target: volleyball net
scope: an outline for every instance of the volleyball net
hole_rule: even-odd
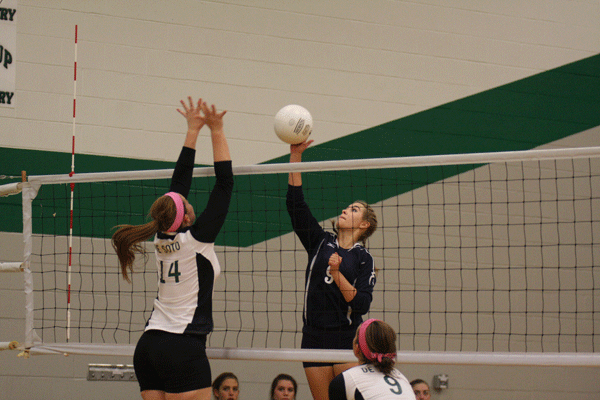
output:
[[[288,171],[302,171],[305,197],[314,215],[329,230],[329,221],[357,198],[371,203],[379,217],[379,228],[367,244],[378,272],[369,318],[382,318],[398,332],[399,361],[415,363],[466,364],[600,365],[600,147],[495,153],[259,165],[234,168],[235,184],[229,215],[215,245],[222,272],[215,284],[213,307],[215,329],[208,337],[209,357],[217,358],[331,361],[354,361],[351,351],[300,351],[305,271],[308,260],[306,252],[293,233],[285,204]],[[24,349],[31,354],[61,353],[130,355],[151,313],[158,279],[151,240],[145,243],[146,255],[137,257],[131,285],[122,279],[110,238],[117,224],[144,224],[153,201],[168,191],[172,169],[93,174],[32,176],[22,186],[25,253],[22,268],[25,275],[26,313]],[[200,213],[214,184],[213,167],[196,168],[189,200]],[[74,187],[72,244],[69,240],[71,183]]]

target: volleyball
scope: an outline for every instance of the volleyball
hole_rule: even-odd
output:
[[[286,143],[291,144],[298,144],[303,142],[310,136],[312,129],[312,117],[308,110],[299,105],[287,105],[279,110],[275,116],[274,129],[277,136]]]

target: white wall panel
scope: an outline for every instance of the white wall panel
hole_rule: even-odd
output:
[[[277,0],[177,1],[135,0],[121,1],[19,0],[16,85],[19,100],[15,109],[0,108],[0,147],[71,152],[74,28],[79,25],[76,146],[77,153],[166,161],[175,161],[186,130],[185,120],[175,111],[186,95],[199,96],[229,112],[224,121],[235,165],[260,163],[288,153],[288,146],[278,140],[272,130],[273,115],[285,104],[302,104],[312,112],[315,127],[312,138],[322,143],[600,53],[600,0],[517,0],[495,1],[465,0]],[[597,369],[431,366],[400,365],[400,369],[410,378],[422,377],[430,381],[434,373],[449,373],[452,389],[434,396],[440,400],[458,399],[473,396],[495,399],[563,398],[567,396],[589,399],[597,397]],[[131,363],[127,358],[39,356],[27,361],[16,357],[16,352],[0,352],[0,400],[80,398],[137,398],[137,384],[86,382],[87,363]],[[213,375],[230,368],[242,378],[242,399],[265,398],[271,378],[281,371],[291,372],[301,383],[299,400],[310,397],[300,364],[217,361],[212,362]],[[23,328],[22,281],[20,275],[2,276],[0,283],[0,341],[19,339]],[[1,262],[22,259],[22,246],[19,235],[0,233]],[[547,146],[598,144],[598,128]],[[207,130],[202,132],[198,142],[197,163],[209,164],[213,159]]]
[[[41,99],[24,95],[26,91],[66,95],[64,100],[47,99],[38,120],[64,122],[65,133],[70,135],[72,81],[74,24],[79,26],[78,63],[78,131],[90,124],[124,129],[123,135],[135,129],[165,132],[176,135],[186,128],[181,119],[160,112],[144,118],[144,105],[163,106],[172,113],[181,97],[198,94],[230,112],[226,126],[246,128],[230,133],[240,142],[231,147],[237,163],[251,165],[283,154],[275,146],[253,154],[241,150],[255,139],[277,144],[276,136],[261,124],[272,117],[282,105],[302,102],[314,114],[317,143],[350,134],[347,123],[360,129],[373,126],[547,70],[597,53],[600,49],[600,29],[596,23],[600,10],[599,2],[543,1],[518,2],[436,1],[305,1],[178,1],[167,4],[160,2],[83,2],[68,0],[55,2],[21,1],[17,38],[19,48],[17,82],[21,108],[34,109]],[[103,147],[103,154],[91,150],[101,137],[82,137],[76,151],[113,156],[164,159],[135,146]],[[60,142],[48,140],[15,141],[8,135],[0,136],[0,146],[69,152]],[[15,116],[10,109],[0,109],[0,120]],[[327,133],[320,135],[320,126],[327,122]],[[362,114],[356,114],[356,102],[361,102]],[[243,123],[232,120],[239,116]]]

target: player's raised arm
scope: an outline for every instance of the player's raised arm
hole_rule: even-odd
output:
[[[313,140],[308,140],[302,143],[290,145],[290,163],[301,162],[302,157],[302,153],[313,143]],[[288,183],[293,186],[302,186],[301,173],[299,172],[291,172],[289,174]]]
[[[214,162],[226,161],[230,161],[231,159],[229,148],[224,132],[223,123],[223,117],[227,111],[217,112],[216,108],[214,104],[208,107],[206,103],[202,103],[201,107],[204,114],[204,121],[211,131],[211,138],[213,149]]]
[[[200,130],[205,124],[205,118],[201,115],[202,105],[202,99],[199,99],[195,105],[190,95],[188,98],[189,105],[183,100],[180,101],[184,110],[178,109],[176,110],[187,120],[188,128],[184,142],[184,146],[195,150],[198,135]]]

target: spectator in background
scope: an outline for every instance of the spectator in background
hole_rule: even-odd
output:
[[[216,378],[212,384],[213,393],[215,400],[237,400],[239,395],[239,382],[237,377],[234,373],[230,372],[223,372]]]
[[[287,374],[282,373],[275,377],[272,383],[270,391],[270,395],[269,400],[295,400],[298,388],[296,380],[291,376]]]
[[[420,379],[416,379],[410,382],[410,383],[415,394],[416,399],[419,400],[429,400],[431,399],[430,392],[430,388],[428,384],[424,380]]]

